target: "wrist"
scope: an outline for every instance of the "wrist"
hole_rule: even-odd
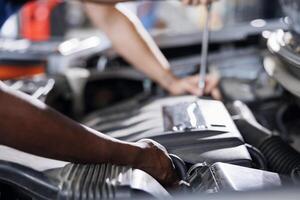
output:
[[[176,76],[174,76],[174,75],[170,70],[166,70],[165,73],[162,74],[159,78],[159,80],[157,80],[158,84],[163,88],[169,91],[173,84],[178,80]]]
[[[135,147],[135,151],[133,153],[131,157],[132,158],[131,163],[132,161],[131,166],[135,168],[140,169],[143,167],[141,166],[144,162],[143,163],[144,153],[146,148],[145,144],[139,143],[134,143],[133,146]]]

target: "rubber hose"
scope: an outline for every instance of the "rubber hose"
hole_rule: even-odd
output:
[[[173,154],[169,154],[169,155],[172,160],[175,167],[175,169],[180,179],[185,181],[187,178],[187,168],[184,161],[180,158],[177,156]]]
[[[265,157],[261,151],[255,147],[251,145],[247,144],[246,145],[246,146],[251,156],[251,157],[253,160],[257,165],[258,169],[263,170],[267,170],[267,164],[266,164],[267,162]]]
[[[262,142],[259,148],[264,155],[267,160],[268,168],[273,171],[282,174],[290,175],[297,166],[300,166],[300,154],[295,150],[291,147],[279,137],[275,136],[273,136],[269,138]]]

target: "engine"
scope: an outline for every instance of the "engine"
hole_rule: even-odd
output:
[[[240,199],[248,195],[266,191],[272,194],[288,187],[295,187],[297,192],[300,179],[299,111],[300,85],[299,55],[300,33],[295,12],[291,12],[290,28],[278,22],[267,22],[263,30],[248,24],[218,33],[212,33],[212,51],[209,56],[210,70],[218,72],[221,78],[219,87],[224,98],[222,102],[213,100],[209,97],[182,96],[176,97],[167,95],[164,90],[141,74],[127,66],[129,64],[122,60],[106,54],[107,44],[101,48],[97,45],[99,38],[91,38],[85,41],[81,41],[82,45],[93,43],[92,47],[68,52],[64,55],[53,50],[47,50],[44,56],[36,56],[36,52],[42,53],[40,45],[35,45],[30,55],[41,60],[48,65],[48,74],[44,76],[5,81],[12,88],[24,92],[46,103],[57,110],[85,125],[117,139],[133,142],[146,138],[154,140],[166,147],[175,166],[176,171],[182,182],[174,186],[163,186],[147,173],[129,166],[119,166],[108,164],[77,164],[48,159],[29,154],[4,146],[0,146],[0,199],[34,199],[81,200],[122,199],[161,199],[194,197],[206,199],[217,198],[229,194],[241,194],[230,199]],[[192,34],[186,38],[182,36],[160,41],[168,47],[161,47],[170,58],[173,71],[178,77],[197,73],[199,60],[198,52],[201,43],[196,45],[197,37]],[[297,1],[281,1],[287,3],[284,8],[288,14]],[[25,50],[20,53],[28,58]]]
[[[178,174],[185,183],[171,188],[165,188],[154,179],[143,171],[131,168],[111,165],[86,165],[62,163],[55,164],[51,161],[35,157],[27,165],[15,159],[16,152],[2,150],[3,154],[8,152],[10,161],[0,161],[0,180],[10,185],[16,185],[15,194],[40,199],[126,199],[146,197],[157,198],[167,198],[181,194],[197,194],[216,193],[228,191],[249,191],[280,187],[291,182],[289,179],[274,172],[267,171],[266,162],[258,149],[247,145],[223,103],[212,100],[203,100],[190,96],[184,97],[176,97],[152,99],[135,99],[134,107],[130,102],[121,104],[104,111],[94,113],[85,120],[86,124],[111,136],[129,141],[134,141],[144,138],[151,138],[163,144],[169,152],[178,156],[171,155]],[[36,162],[47,163],[47,167],[37,169]]]

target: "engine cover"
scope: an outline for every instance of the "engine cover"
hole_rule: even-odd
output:
[[[152,100],[144,102],[142,101],[120,105],[108,110],[91,115],[85,122],[85,124],[104,133],[116,138],[131,141],[135,141],[145,138],[150,138],[160,143],[166,147],[168,151],[181,157],[184,161],[192,164],[202,162],[212,163],[219,162],[223,162],[247,166],[251,166],[251,158],[245,145],[242,137],[222,102],[211,100],[203,100],[193,96],[186,96],[184,97],[172,97]]]

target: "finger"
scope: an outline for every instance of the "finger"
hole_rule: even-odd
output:
[[[187,82],[185,84],[185,90],[189,93],[196,96],[202,96],[203,93],[202,92],[197,85],[189,84],[191,83]]]
[[[155,146],[162,151],[171,159],[168,154],[167,150],[164,146],[159,143],[154,141]]]
[[[173,186],[177,185],[178,186],[179,185],[181,180],[180,179],[178,175],[175,171],[174,169],[172,172],[172,173],[170,181],[171,184],[169,185]]]
[[[190,5],[191,1],[192,0],[182,0],[182,3],[185,5]]]
[[[198,91],[197,94],[192,93],[197,96],[202,96],[204,95],[204,91],[202,91],[199,87],[199,79],[200,79],[199,75],[196,75],[192,76],[187,79],[188,83],[192,85],[195,91],[196,90]]]
[[[172,171],[172,174],[170,174],[169,173],[168,178],[167,178],[161,182],[163,182],[163,185],[170,187],[176,187],[176,186],[178,187],[180,180],[178,176],[175,171]]]
[[[222,95],[219,89],[215,88],[217,89],[214,89],[211,93],[212,98],[216,100],[222,100]]]
[[[200,1],[198,0],[193,0],[193,1],[192,5],[196,6],[200,4]]]
[[[211,93],[213,89],[217,87],[219,83],[219,78],[217,76],[213,75],[209,75],[206,77],[206,81],[205,94],[209,94]]]
[[[211,0],[200,0],[200,3],[206,5],[211,3],[213,1]]]
[[[161,176],[163,180],[166,184],[171,185],[175,182],[179,180],[179,178],[175,170],[175,166],[172,160],[168,154],[164,156],[162,155],[164,154],[160,154],[159,161],[160,159],[160,164],[163,170],[164,175]]]

